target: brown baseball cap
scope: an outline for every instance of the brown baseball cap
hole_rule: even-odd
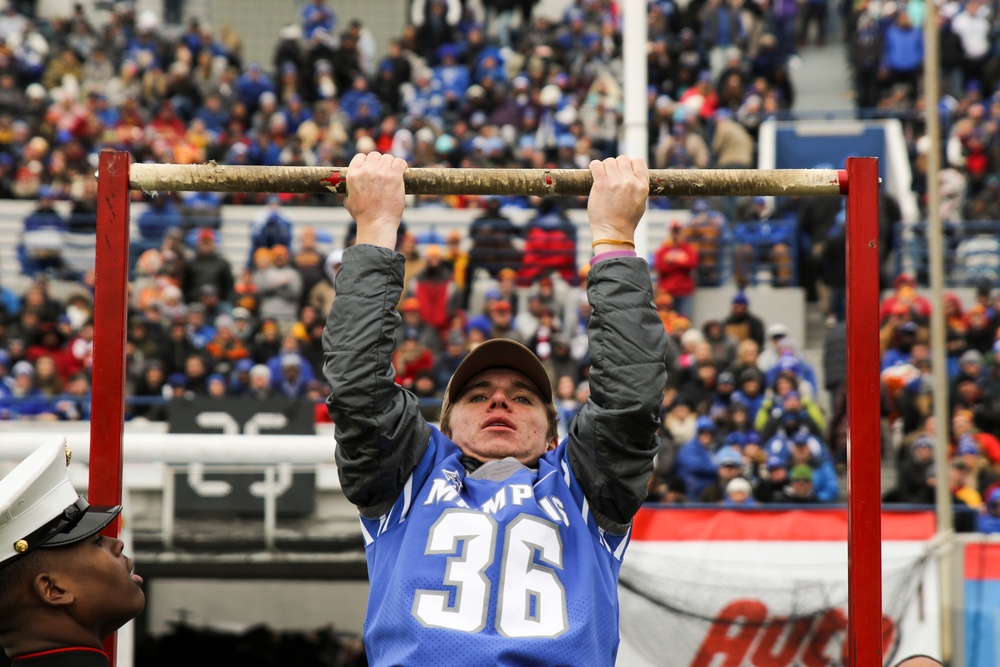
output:
[[[551,384],[547,372],[539,359],[530,349],[519,343],[508,339],[496,338],[484,342],[474,348],[459,365],[449,382],[446,391],[449,401],[455,402],[465,386],[473,377],[486,370],[497,368],[508,368],[522,373],[536,386],[540,394],[547,403],[551,403],[553,399]]]

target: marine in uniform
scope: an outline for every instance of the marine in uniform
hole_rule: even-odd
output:
[[[142,611],[145,603],[141,577],[133,573],[133,560],[124,555],[122,540],[99,535],[121,512],[121,507],[93,507],[72,487],[67,470],[71,456],[64,437],[55,438],[38,448],[0,481],[0,644],[15,666],[48,667],[107,667],[109,660],[103,649],[103,640]]]

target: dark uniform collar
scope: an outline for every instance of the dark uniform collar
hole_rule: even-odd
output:
[[[12,667],[109,667],[109,661],[106,654],[102,650],[86,647],[66,647],[17,656],[13,658]]]

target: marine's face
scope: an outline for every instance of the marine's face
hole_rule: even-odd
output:
[[[145,602],[141,578],[132,574],[133,560],[124,556],[122,541],[97,534],[71,546],[54,548],[49,569],[58,586],[73,596],[69,612],[82,627],[96,630],[102,639],[142,612]]]
[[[533,465],[542,454],[556,447],[557,437],[548,438],[548,416],[544,400],[535,386],[525,375],[510,369],[499,368],[487,370],[473,377],[465,386],[453,406],[450,419],[451,438],[466,455],[481,461],[498,460],[512,456],[525,465]]]

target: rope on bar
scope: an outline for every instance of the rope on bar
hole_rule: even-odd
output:
[[[322,167],[230,166],[212,162],[198,165],[154,164],[132,164],[130,172],[130,188],[147,192],[178,191],[325,193],[346,194],[346,167]],[[650,170],[650,196],[731,196],[752,195],[775,196],[838,195],[844,194],[845,173],[835,170],[796,169],[774,170],[734,169],[730,170]],[[403,174],[407,194],[458,195],[498,195],[587,196],[592,184],[591,172],[585,169],[462,169],[410,168]]]

